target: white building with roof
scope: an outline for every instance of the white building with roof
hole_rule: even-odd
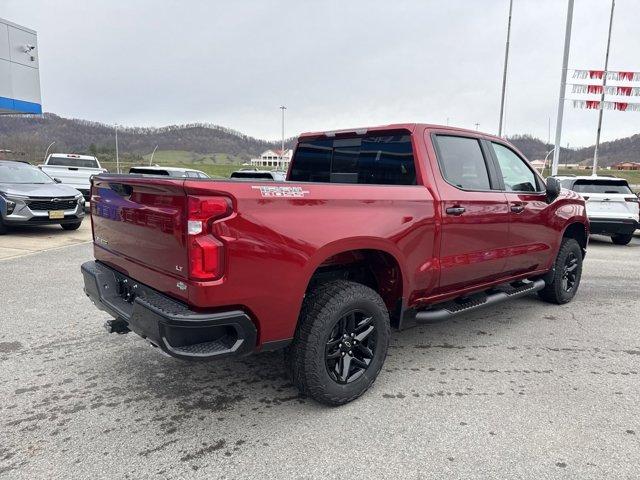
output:
[[[260,157],[258,158],[251,159],[251,166],[256,167],[270,167],[279,170],[287,170],[289,166],[292,157],[293,151],[292,149],[287,149],[283,151],[280,149],[270,149],[261,153]]]

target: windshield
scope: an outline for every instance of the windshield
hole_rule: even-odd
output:
[[[50,177],[35,167],[30,165],[17,163],[0,163],[0,183],[21,184],[47,184],[54,183]]]
[[[46,165],[57,166],[83,167],[86,168],[99,168],[98,165],[97,160],[91,159],[84,159],[61,157],[50,157]]]
[[[587,180],[577,180],[573,186],[573,190],[580,193],[592,193],[615,194],[633,194],[626,181],[625,180],[601,180],[597,181]]]

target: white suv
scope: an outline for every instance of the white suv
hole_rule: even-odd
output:
[[[635,230],[640,227],[639,199],[631,190],[626,180],[614,177],[600,176],[577,176],[573,177],[557,176],[563,187],[574,191],[582,195],[586,202],[587,214],[589,218],[591,233],[610,236],[614,244],[625,245],[631,241]]]

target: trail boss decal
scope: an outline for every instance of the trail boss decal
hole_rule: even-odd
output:
[[[309,191],[303,190],[302,187],[274,186],[252,186],[252,189],[260,190],[262,197],[274,197],[297,198],[301,198],[310,193]]]

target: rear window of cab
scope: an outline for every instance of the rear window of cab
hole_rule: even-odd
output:
[[[325,138],[304,140],[299,143],[293,158],[289,180],[299,182],[314,182],[360,184],[403,185],[416,185],[416,177],[414,157],[410,134],[395,135],[373,134],[348,138]]]

